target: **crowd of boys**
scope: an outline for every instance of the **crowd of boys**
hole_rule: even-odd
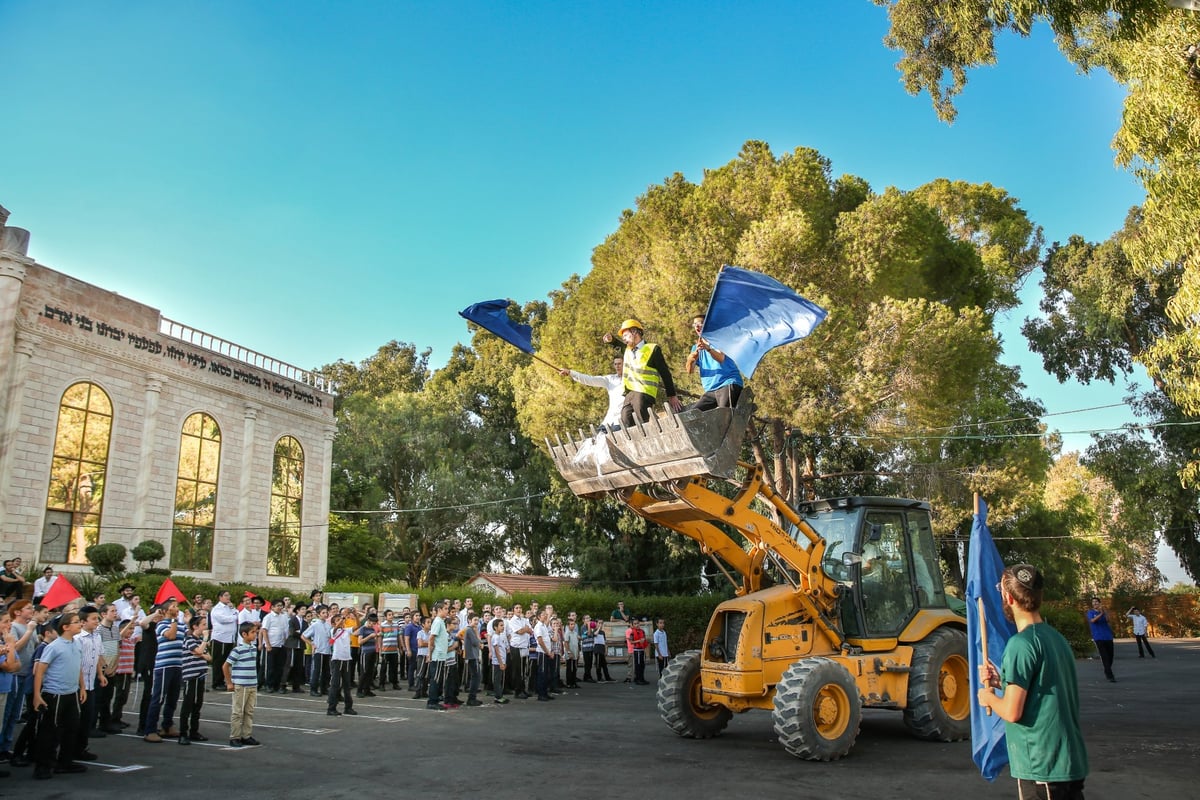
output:
[[[570,611],[560,618],[552,605],[483,605],[477,613],[472,599],[438,601],[427,612],[325,604],[316,590],[307,603],[247,596],[238,607],[227,590],[214,599],[168,597],[146,611],[132,584],[125,584],[111,604],[103,594],[53,610],[25,599],[12,600],[0,613],[0,759],[13,767],[31,767],[34,779],[87,771],[87,762],[97,760],[92,741],[133,731],[147,743],[208,741],[199,726],[206,689],[231,693],[230,747],[259,746],[252,732],[258,693],[301,693],[325,698],[329,716],[356,715],[353,699],[406,690],[434,711],[484,705],[484,697],[501,706],[514,698],[547,702],[579,684],[612,682],[606,659],[608,645],[600,619]],[[625,643],[633,663],[626,681],[645,685],[646,651],[652,647],[661,673],[670,657],[664,622],[660,619],[651,638],[638,624],[628,625]],[[622,603],[610,615],[613,620],[633,622]],[[132,693],[137,707],[127,709]]]

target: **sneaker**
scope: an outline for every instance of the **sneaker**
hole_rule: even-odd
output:
[[[470,707],[482,706],[483,704],[482,702],[476,699],[468,699],[466,705]]]
[[[439,703],[437,704],[427,703],[426,707],[427,710],[444,711],[448,708],[444,705]]]
[[[506,704],[510,702],[509,698],[501,697],[503,698],[494,699],[493,702],[495,704]]]
[[[346,708],[342,713],[345,715],[358,715],[358,712],[352,708]]]
[[[87,766],[82,764],[72,763],[56,765],[53,769],[54,774],[77,774],[87,772]]]
[[[117,721],[115,724],[122,729],[126,729],[130,727],[130,723],[122,721]]]
[[[336,710],[331,708],[327,710],[327,716],[341,716],[341,713]]]
[[[177,738],[180,734],[179,729],[172,725],[168,729],[159,731],[160,736],[164,738]]]
[[[87,736],[88,739],[97,738],[106,738],[107,734],[105,733],[103,729],[97,728],[88,731]]]
[[[189,737],[181,735],[178,739],[178,745],[190,745],[191,743]]]
[[[28,757],[21,755],[14,755],[10,762],[11,766],[16,768],[31,766],[32,762]]]
[[[115,735],[119,734],[124,730],[120,726],[114,725],[110,725],[103,729],[106,733]]]
[[[248,746],[259,746],[262,744],[252,736],[250,737],[245,737],[241,740],[243,745]]]
[[[158,733],[152,732],[143,737],[145,742],[156,743],[160,743],[164,740]]]
[[[48,767],[37,767],[33,774],[33,778],[40,780],[46,780],[53,777],[54,771]]]
[[[554,699],[552,697],[548,696],[539,696],[538,698],[537,696],[537,701],[542,702],[546,702],[551,701]]]
[[[449,702],[444,704],[445,708],[450,709],[456,709],[461,707],[461,703],[453,702]]]
[[[76,760],[85,761],[94,761],[98,760],[98,756],[90,751],[86,750],[81,753],[77,755]]]
[[[243,746],[241,739],[235,739],[230,739],[229,746],[235,748],[239,748]]]
[[[207,737],[198,732],[193,732],[187,737],[194,741],[203,742],[208,741],[210,737]]]

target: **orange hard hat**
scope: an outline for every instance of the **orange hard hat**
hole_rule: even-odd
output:
[[[640,330],[644,330],[644,326],[636,318],[627,318],[621,325],[617,334],[622,335],[627,329],[636,328]]]

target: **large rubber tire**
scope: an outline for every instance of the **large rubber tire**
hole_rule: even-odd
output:
[[[914,646],[913,656],[909,677],[907,704],[903,717],[905,725],[917,738],[933,741],[951,742],[970,738],[970,705],[974,682],[970,679],[966,635],[960,630],[942,627]]]
[[[858,735],[862,716],[861,699],[854,679],[842,665],[828,658],[815,657],[798,661],[787,670],[776,688],[773,717],[775,732],[780,742],[790,754],[807,760],[828,761],[839,759],[850,752]]]
[[[730,709],[717,705],[707,705],[701,702],[701,655],[698,650],[682,652],[669,662],[658,683],[657,694],[658,709],[663,720],[678,734],[686,737],[703,739],[715,737],[726,727],[732,715]]]

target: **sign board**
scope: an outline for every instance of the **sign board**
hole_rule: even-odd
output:
[[[326,605],[337,604],[340,608],[351,607],[360,609],[363,603],[374,603],[374,597],[370,594],[356,593],[324,592],[324,601]]]
[[[417,594],[413,593],[379,593],[378,611],[381,613],[389,609],[399,613],[402,609],[407,608],[411,611],[415,610],[419,610],[419,599]]]

